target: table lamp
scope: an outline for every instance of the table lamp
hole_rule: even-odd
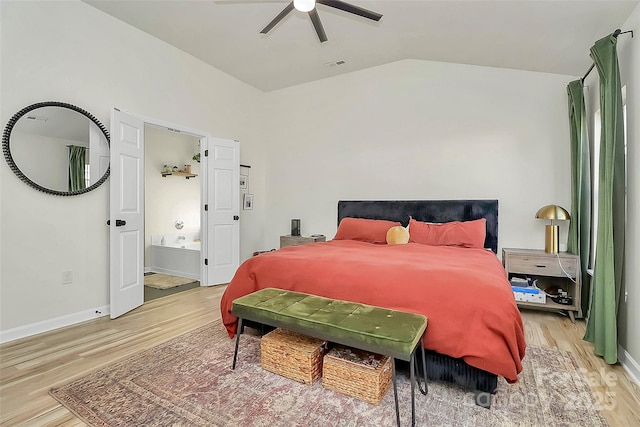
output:
[[[566,210],[560,206],[556,205],[547,205],[538,210],[535,217],[538,219],[547,219],[551,221],[552,224],[546,225],[545,240],[545,252],[550,253],[558,253],[558,246],[559,226],[553,223],[554,220],[570,220],[570,215]]]

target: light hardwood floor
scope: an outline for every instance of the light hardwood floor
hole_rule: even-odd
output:
[[[101,318],[70,327],[0,345],[0,425],[68,426],[85,425],[48,395],[48,390],[130,355],[160,343],[219,318],[219,302],[225,286],[208,288],[202,287],[152,301],[116,320]],[[524,311],[523,316],[528,344],[555,347],[572,353],[585,372],[596,396],[614,396],[614,402],[603,401],[603,405],[609,408],[603,412],[611,426],[640,426],[640,388],[631,381],[622,367],[606,365],[600,358],[593,356],[591,344],[582,341],[584,322],[571,323],[569,319],[554,313]]]

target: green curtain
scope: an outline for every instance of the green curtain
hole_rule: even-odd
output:
[[[589,305],[590,289],[590,280],[586,271],[589,265],[591,230],[591,173],[589,141],[587,131],[586,112],[584,100],[584,89],[581,79],[569,83],[567,87],[570,127],[571,161],[571,194],[572,198],[568,240],[568,251],[579,256],[582,269],[582,294],[576,297],[581,298],[581,305],[584,313]]]
[[[586,333],[584,339],[593,343],[595,347],[595,354],[602,356],[607,363],[612,364],[617,361],[617,312],[619,296],[623,278],[623,262],[626,206],[625,199],[625,175],[623,111],[620,77],[616,50],[617,38],[611,35],[596,42],[591,49],[591,56],[598,71],[600,84],[601,135],[599,164],[598,225],[593,283]]]
[[[86,147],[71,145],[69,147],[69,178],[68,187],[69,191],[76,191],[86,189],[85,180],[85,167]]]

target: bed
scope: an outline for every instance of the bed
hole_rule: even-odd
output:
[[[454,200],[450,201],[339,201],[338,206],[338,232],[335,239],[326,242],[290,247],[258,255],[244,262],[237,271],[221,300],[222,319],[231,337],[235,335],[237,319],[230,312],[233,299],[267,287],[273,287],[423,314],[429,318],[429,325],[425,334],[425,347],[428,351],[429,378],[454,382],[464,387],[487,393],[496,393],[498,375],[512,383],[517,381],[526,347],[522,322],[505,272],[497,256],[498,200]],[[344,218],[383,221],[396,221],[405,226],[412,220],[411,231],[419,224],[481,221],[486,230],[479,247],[435,246],[412,242],[401,245],[391,245],[339,238]]]

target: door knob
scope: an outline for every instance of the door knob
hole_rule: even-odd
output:
[[[116,227],[123,226],[127,225],[125,220],[116,220],[116,224],[115,222]],[[107,225],[110,225],[110,220],[107,220]]]

